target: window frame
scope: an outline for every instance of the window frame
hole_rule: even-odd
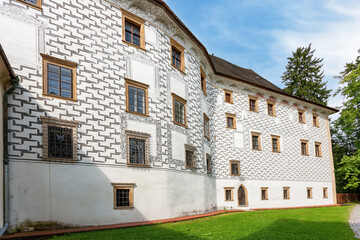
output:
[[[145,20],[126,10],[122,8],[121,7],[122,19],[122,42],[141,50],[143,50],[145,51]],[[125,30],[125,23],[126,21],[131,23],[140,27],[140,46],[137,46],[137,45],[130,42],[126,41]]]
[[[254,112],[258,113],[259,112],[258,105],[258,97],[250,95],[249,94],[248,108],[250,112]],[[251,110],[251,100],[255,101],[255,110]]]
[[[313,199],[313,193],[312,189],[314,188],[311,187],[307,187],[307,189],[306,193],[307,199]],[[310,192],[310,196],[309,194]]]
[[[300,139],[300,144],[301,142],[300,147],[301,155],[305,156],[309,156],[309,141],[307,140],[302,139],[301,141]],[[306,143],[304,144],[306,144],[306,154],[303,154],[302,144]]]
[[[305,111],[306,110],[298,109],[298,122],[302,124],[306,124],[306,120]],[[302,121],[300,121],[300,113],[302,117]]]
[[[283,187],[283,200],[290,200],[290,187]],[[285,198],[285,193],[284,195],[285,191],[286,189],[287,191],[287,198]]]
[[[57,58],[44,54],[41,53],[42,60],[43,76],[43,85],[42,90],[43,88],[42,94],[43,96],[55,98],[62,99],[70,101],[77,101],[77,68],[78,64],[74,62]],[[72,74],[71,79],[71,85],[72,97],[70,98],[48,93],[48,64],[51,64],[60,67],[70,69]]]
[[[51,117],[47,117],[41,116],[42,123],[43,133],[42,139],[43,147],[42,159],[45,160],[49,161],[70,162],[76,162],[78,161],[77,156],[77,130],[79,123],[80,122],[75,121],[71,121],[63,120]],[[49,153],[48,148],[49,148],[48,137],[49,137],[48,132],[48,128],[49,126],[53,126],[57,127],[62,128],[72,129],[72,151],[73,155],[71,159],[65,158],[61,158],[49,157]]]
[[[224,187],[224,193],[225,195],[224,198],[225,196],[224,200],[225,202],[234,201],[234,187]],[[227,198],[226,192],[229,191],[230,191],[231,195],[230,194],[231,198],[229,201]]]
[[[186,144],[184,144],[185,150],[185,168],[187,169],[196,170],[197,168],[196,151],[196,147]],[[192,166],[189,166],[187,163],[187,159],[186,152],[188,151],[192,152],[193,156],[192,161]]]
[[[276,110],[275,101],[271,100],[267,100],[267,112],[268,116],[276,117]],[[273,114],[270,114],[269,111],[269,106],[271,103],[272,107]]]
[[[224,89],[224,102],[226,103],[233,104],[233,91]],[[230,96],[230,101],[227,101],[226,98],[226,94],[229,94]]]
[[[268,187],[261,187],[261,193],[260,191],[261,195],[261,200],[268,200]],[[265,198],[263,198],[262,190],[263,191],[265,191]]]
[[[187,128],[187,116],[186,105],[187,101],[174,93],[171,93],[172,97],[172,104],[173,106],[172,110],[173,114],[173,123],[177,125],[181,126],[185,128]],[[183,104],[184,106],[184,120],[185,124],[178,122],[175,119],[175,101],[179,101],[178,102]]]
[[[203,114],[204,120],[204,137],[208,140],[210,141],[210,120],[206,114],[205,113]],[[208,130],[207,132],[206,130],[206,125]]]
[[[230,176],[240,176],[240,161],[238,160],[231,160],[229,161],[230,165]],[[235,164],[237,165],[237,168],[238,174],[234,174],[232,170],[233,170],[232,165]]]
[[[126,154],[127,166],[130,167],[136,167],[149,168],[150,166],[150,158],[149,160],[150,152],[150,141],[149,143],[150,134],[146,133],[138,132],[129,130],[125,130],[126,138]],[[144,151],[145,155],[144,164],[132,163],[130,161],[130,152],[129,154],[130,148],[130,138],[138,139],[146,141],[145,142],[145,149]]]
[[[251,131],[251,140],[250,138],[251,144],[251,149],[255,151],[260,151],[262,150],[261,137],[261,133],[257,132]],[[258,138],[258,144],[259,148],[258,149],[254,149],[253,142],[253,136],[257,136]]]
[[[207,174],[211,174],[212,172],[212,164],[211,155],[207,153],[206,154],[206,164]]]
[[[172,38],[170,38],[170,62],[171,66],[183,73],[185,74],[185,61],[184,52],[185,48],[175,40]],[[172,61],[173,49],[174,49],[180,53],[180,68],[176,67],[173,63]]]
[[[327,199],[328,197],[328,187],[323,187],[323,199]]]
[[[314,113],[313,113],[313,127],[315,127],[319,128],[319,115]],[[315,121],[315,125],[314,122],[314,118],[316,118]]]
[[[113,208],[116,210],[133,209],[134,207],[134,191],[135,183],[111,183],[111,184],[113,187]],[[117,205],[116,192],[117,189],[129,189],[129,206],[118,207]]]
[[[280,147],[280,136],[275,135],[271,135],[271,144],[272,152],[275,153],[279,153],[281,152]],[[277,141],[277,150],[274,151],[273,144],[273,140],[276,139]]]
[[[205,95],[206,97],[207,95],[206,79],[206,76],[207,78],[206,74],[201,66],[200,67],[200,74],[201,88],[203,92]]]
[[[42,11],[42,0],[37,0],[37,4],[35,5],[32,4],[24,0],[14,0],[16,1],[24,4],[35,9]]]
[[[321,142],[315,142],[314,145],[315,157],[322,157],[322,151],[321,144],[322,146]],[[317,149],[317,145],[319,148],[319,154],[318,156],[316,151]]]
[[[125,87],[126,105],[126,112],[143,116],[149,116],[148,95],[148,91],[149,85],[142,83],[126,78],[125,79]],[[145,94],[144,99],[145,97],[144,101],[145,107],[144,105],[145,113],[145,114],[137,112],[131,111],[130,109],[129,90],[129,86],[139,89],[140,89],[144,90]]]
[[[226,128],[229,129],[236,129],[236,115],[234,114],[229,113],[225,113],[226,119]],[[228,124],[228,118],[232,118],[233,120],[233,127],[229,127]]]

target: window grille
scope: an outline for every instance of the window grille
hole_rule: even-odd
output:
[[[175,110],[175,121],[184,125],[185,125],[185,108],[184,104],[176,100],[174,100]]]
[[[130,189],[116,189],[116,207],[129,207],[130,205]]]
[[[254,136],[253,134],[252,139],[252,141],[253,149],[258,150],[259,148],[259,136]]]
[[[73,157],[73,133],[71,128],[65,128],[54,126],[48,126],[48,156],[52,158],[72,159]]]

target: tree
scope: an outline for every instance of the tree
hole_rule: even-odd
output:
[[[336,170],[336,174],[342,176],[342,182],[344,190],[348,190],[356,192],[360,192],[360,150],[358,150],[354,155],[350,156],[344,156],[341,161],[338,165],[338,169]]]
[[[295,52],[291,52],[293,56],[288,58],[288,63],[286,67],[286,70],[283,74],[282,79],[286,86],[284,91],[296,96],[312,101],[322,104],[326,105],[331,91],[326,88],[327,82],[323,82],[324,74],[322,70],[323,64],[322,65],[323,60],[314,56],[314,51],[316,50],[311,50],[311,44],[307,47],[299,47]]]

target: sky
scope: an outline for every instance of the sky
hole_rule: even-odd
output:
[[[244,68],[250,68],[279,87],[284,88],[281,78],[288,60],[297,47],[305,47],[312,43],[312,49],[316,49],[313,56],[323,58],[324,81],[328,81],[327,88],[335,90],[339,87],[339,80],[334,78],[342,71],[345,64],[355,60],[360,48],[360,0],[260,0],[164,0],[175,13],[205,46],[210,54],[213,54]],[[339,95],[329,99],[328,105],[332,107],[342,107],[343,96]]]

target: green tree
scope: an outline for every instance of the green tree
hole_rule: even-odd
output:
[[[341,161],[338,165],[336,172],[337,175],[342,176],[341,183],[343,185],[343,189],[348,191],[359,192],[360,190],[360,150],[358,150],[354,155],[350,156],[344,156]]]
[[[288,57],[288,63],[286,67],[286,71],[283,73],[282,80],[286,87],[285,87],[284,91],[289,93],[295,96],[301,97],[305,99],[326,105],[331,91],[326,88],[327,82],[323,82],[324,74],[322,70],[323,64],[322,65],[323,60],[314,56],[314,51],[316,50],[311,50],[311,44],[307,47],[301,47],[297,48],[295,52],[292,52],[292,57]]]

